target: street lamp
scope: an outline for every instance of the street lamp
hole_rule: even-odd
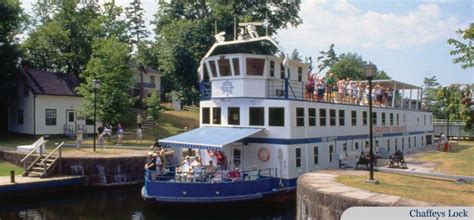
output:
[[[97,90],[100,89],[100,81],[96,79],[95,79],[91,82],[93,83],[94,99],[94,120],[93,131],[94,129],[93,136],[93,150],[95,153],[96,149],[96,135],[97,137],[96,130],[96,121],[97,99]]]
[[[367,181],[371,183],[378,183],[378,181],[374,179],[374,160],[373,139],[373,129],[372,108],[372,80],[377,70],[377,66],[373,64],[369,62],[369,63],[364,65],[363,67],[365,73],[368,80],[369,90],[369,135],[370,153],[369,151],[370,159],[370,165],[369,169],[370,177]]]

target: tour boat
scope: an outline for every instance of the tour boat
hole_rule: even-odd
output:
[[[201,159],[204,167],[219,154],[225,155],[228,165],[220,165],[216,173],[209,174],[203,169],[183,177],[187,173],[178,173],[174,166],[169,166],[158,174],[153,175],[155,171],[145,171],[145,178],[142,196],[147,200],[159,202],[190,203],[206,203],[254,200],[284,194],[295,191],[298,176],[319,169],[334,168],[355,166],[360,154],[369,150],[369,109],[368,105],[338,103],[337,99],[333,102],[312,101],[305,97],[305,87],[308,80],[309,64],[276,55],[281,48],[270,36],[259,36],[255,34],[230,41],[225,41],[216,34],[217,41],[202,59],[198,70],[200,77],[200,127],[180,134],[159,140],[161,146],[174,149],[177,162],[181,161],[184,154],[191,147]],[[397,94],[385,107],[373,106],[373,121],[374,146],[377,151],[391,154],[398,150],[406,152],[432,145],[433,136],[432,113],[424,110],[420,101],[422,88],[393,80],[373,80],[372,85],[379,84],[393,89]],[[231,178],[231,172],[239,172],[239,178]],[[253,48],[260,48],[260,54],[254,52]],[[416,98],[411,98],[413,90],[416,94]],[[263,52],[262,48],[274,48]],[[405,92],[410,91],[409,98]]]

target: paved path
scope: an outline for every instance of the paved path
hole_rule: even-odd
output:
[[[14,195],[17,193],[23,193],[32,192],[36,193],[40,192],[44,190],[56,189],[64,187],[80,186],[84,184],[85,177],[81,176],[63,176],[46,178],[24,177],[20,175],[15,175],[15,183],[10,183],[10,176],[4,176],[0,177],[0,197],[3,196]]]
[[[133,157],[146,156],[148,152],[148,148],[141,148],[135,147],[131,148],[115,147],[106,147],[102,150],[97,147],[96,152],[93,152],[92,148],[87,147],[85,148],[81,148],[78,150],[75,148],[67,147],[62,150],[62,156],[66,158],[86,158],[109,157],[122,157],[126,156],[129,157]],[[26,155],[26,153],[17,152],[15,148],[7,147],[0,147],[0,151],[2,151],[20,154]]]

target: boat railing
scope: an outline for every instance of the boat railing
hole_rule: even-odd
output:
[[[254,181],[271,178],[277,178],[277,168],[270,168],[255,170],[244,171],[230,170],[220,170],[211,173],[206,171],[205,167],[201,167],[200,171],[196,171],[186,172],[182,172],[169,170],[165,171],[149,170],[145,170],[145,178],[147,182],[171,182],[194,183],[226,183],[231,182],[250,181]]]
[[[210,100],[212,97],[212,89],[211,82],[201,82],[200,85],[200,99],[204,101],[205,100]]]

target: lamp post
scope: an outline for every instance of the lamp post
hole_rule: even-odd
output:
[[[91,82],[93,82],[94,100],[94,120],[93,131],[94,129],[93,136],[93,150],[95,153],[96,149],[96,119],[97,101],[97,91],[100,87],[100,81],[96,79],[95,79]]]
[[[376,65],[373,64],[369,62],[369,63],[364,65],[364,71],[368,80],[369,90],[369,139],[370,153],[369,151],[370,157],[370,165],[369,169],[370,177],[367,181],[371,183],[378,183],[378,181],[374,179],[374,160],[373,139],[373,129],[372,108],[372,84],[371,86],[372,81],[377,69]]]

